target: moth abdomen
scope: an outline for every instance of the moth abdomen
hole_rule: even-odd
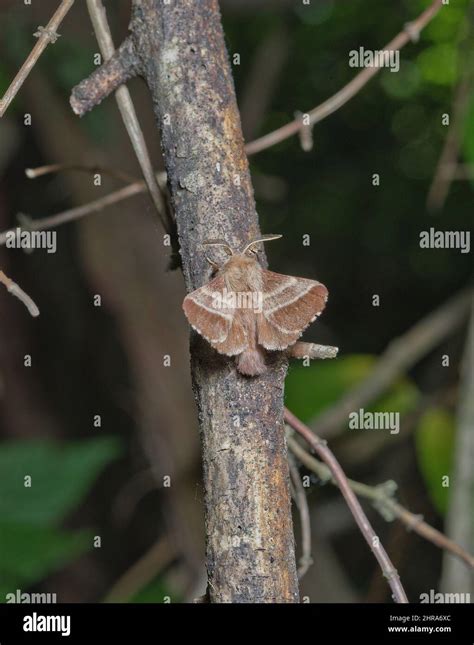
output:
[[[265,362],[265,358],[263,352],[258,347],[244,350],[237,358],[237,368],[240,373],[246,376],[257,376],[265,372],[267,368]]]

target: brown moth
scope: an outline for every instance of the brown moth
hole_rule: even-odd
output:
[[[324,309],[328,293],[326,287],[317,281],[280,274],[262,268],[258,261],[256,245],[262,242],[277,239],[282,235],[265,235],[247,244],[241,252],[235,252],[224,240],[211,240],[204,245],[222,247],[230,257],[222,267],[206,257],[217,273],[211,281],[186,296],[183,302],[183,308],[190,325],[220,353],[229,356],[235,356],[238,371],[245,376],[257,376],[266,370],[265,351],[282,351],[294,345],[305,329]]]

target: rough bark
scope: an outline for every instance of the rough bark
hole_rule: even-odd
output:
[[[183,270],[187,289],[192,291],[210,278],[201,243],[210,238],[225,238],[232,247],[238,247],[260,234],[231,72],[224,41],[217,0],[185,0],[168,4],[155,0],[134,0],[130,30],[136,59],[123,63],[139,69],[151,92],[155,114],[161,135],[162,147],[179,237]],[[208,594],[211,602],[298,602],[298,593],[288,480],[288,468],[283,419],[283,388],[287,365],[284,356],[276,357],[263,377],[249,379],[238,374],[232,361],[219,356],[199,337],[193,337],[191,345],[193,383],[198,409],[202,443],[207,543]],[[77,114],[93,107],[87,103],[88,85],[93,86],[95,77],[105,72],[102,68],[74,90],[72,101]],[[102,99],[94,94],[94,104]]]

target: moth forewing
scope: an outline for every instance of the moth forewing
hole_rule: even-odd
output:
[[[306,328],[324,309],[327,299],[327,288],[319,282],[301,278],[291,277],[262,269],[263,287],[264,291],[263,300],[263,317],[266,322],[260,321],[259,332],[259,342],[267,349],[272,350],[277,349],[282,350],[296,342]]]
[[[183,310],[191,326],[212,345],[219,344],[226,340],[230,330],[233,316],[233,311],[228,311],[223,307],[216,306],[218,294],[222,294],[225,286],[224,277],[219,275],[204,286],[197,289],[186,296],[183,302]]]

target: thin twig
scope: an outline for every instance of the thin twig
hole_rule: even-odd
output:
[[[166,233],[170,233],[171,229],[166,201],[156,180],[143,133],[128,88],[124,84],[115,91],[116,100],[125,126],[136,155],[153,202]],[[115,49],[107,19],[106,12],[101,0],[87,0],[87,5],[98,43],[103,56],[106,61],[113,56]]]
[[[397,572],[374,530],[371,525],[350,485],[344,472],[334,455],[325,442],[315,435],[308,426],[307,426],[285,407],[284,419],[296,432],[302,436],[305,440],[326,464],[330,470],[353,515],[355,520],[381,568],[383,574],[391,588],[394,600],[399,603],[409,603]]]
[[[371,486],[348,478],[349,485],[356,494],[372,501],[375,507],[385,519],[389,520],[393,518],[399,519],[408,529],[413,531],[436,546],[449,552],[456,556],[466,563],[469,567],[474,568],[474,557],[459,545],[439,531],[424,521],[422,516],[413,513],[397,502],[393,496],[397,487],[395,482],[391,481],[375,486]],[[305,467],[312,471],[324,482],[329,481],[338,486],[328,467],[310,454],[292,437],[288,435],[287,442],[291,451]]]
[[[8,291],[10,293],[18,298],[27,308],[31,316],[36,317],[40,314],[39,310],[37,306],[29,295],[24,292],[19,286],[19,285],[12,281],[4,272],[0,270],[0,283],[4,284]]]
[[[442,151],[433,178],[427,197],[427,206],[429,210],[434,211],[443,208],[452,183],[456,178],[458,161],[464,126],[470,101],[473,79],[473,54],[472,41],[474,26],[474,5],[472,1],[467,12],[467,28],[462,38],[458,53],[462,66],[459,83],[455,92],[451,110],[450,124]],[[461,31],[463,31],[464,23],[462,23]]]
[[[453,298],[413,326],[407,333],[391,342],[379,359],[376,365],[364,381],[358,386],[350,391],[331,407],[318,416],[313,426],[316,433],[326,439],[335,436],[339,430],[347,421],[349,413],[357,410],[378,397],[401,375],[441,341],[446,336],[459,326],[468,315],[472,293],[471,289],[467,289],[459,293]]]
[[[34,47],[20,69],[1,100],[0,101],[0,117],[3,116],[11,102],[18,92],[37,61],[50,42],[54,43],[58,37],[57,30],[74,3],[74,0],[62,0],[60,5],[45,28],[41,27],[38,28],[38,40]]]
[[[289,348],[286,353],[289,357],[301,359],[312,359],[310,360],[319,359],[331,359],[337,356],[339,349],[333,346],[328,346],[300,341],[298,341]]]
[[[457,168],[457,160],[461,143],[461,136],[470,97],[471,78],[464,78],[459,85],[455,95],[452,111],[452,119],[430,188],[428,193],[427,202],[428,209],[432,211],[439,210],[443,207],[449,192],[451,184],[456,178]]]
[[[37,220],[30,220],[28,227],[29,230],[43,230],[59,226],[68,222],[74,221],[93,213],[98,212],[111,205],[135,195],[146,192],[145,182],[140,182],[136,182],[125,187],[84,205],[63,211],[54,215]],[[18,231],[16,227],[0,233],[0,246],[5,245],[8,235]]]
[[[175,557],[176,553],[173,547],[167,539],[163,538],[159,540],[126,571],[111,588],[104,599],[104,603],[125,602],[134,596],[149,583],[164,569],[170,564]]]
[[[251,155],[268,148],[298,133],[302,128],[312,126],[335,112],[352,98],[380,71],[381,67],[366,67],[346,85],[334,95],[307,113],[309,117],[309,124],[305,124],[301,118],[297,118],[274,131],[267,134],[247,144],[245,148],[247,155]],[[420,33],[442,7],[444,0],[435,0],[415,21],[408,23],[400,33],[384,47],[384,50],[400,50],[409,42],[417,39]]]
[[[51,164],[33,168],[26,168],[25,171],[26,176],[30,179],[35,179],[53,173],[68,171],[76,171],[94,174],[103,174],[120,180],[126,183],[132,183],[137,181],[137,178],[119,170],[95,165],[71,164]]]
[[[297,573],[300,580],[307,572],[313,561],[311,555],[311,529],[310,516],[307,498],[301,479],[298,468],[293,457],[290,453],[288,457],[290,473],[293,486],[294,500],[299,511],[301,528],[302,544],[302,555],[300,559]]]
[[[27,230],[42,230],[52,228],[73,221],[80,219],[86,216],[100,211],[109,206],[124,200],[132,196],[146,192],[147,188],[144,181],[136,181],[127,186],[88,203],[61,212],[44,218],[35,220],[29,219]],[[59,171],[65,168],[58,164],[54,166],[46,166],[35,169],[29,169],[27,176],[31,178],[35,178],[50,171],[53,172],[56,170],[46,170],[55,168]],[[16,233],[18,227],[14,227],[0,233],[0,246],[5,245],[8,235],[12,233]],[[164,185],[166,182],[166,172],[160,172],[155,174],[157,182]],[[92,171],[92,167],[82,166],[77,166],[77,170]]]

